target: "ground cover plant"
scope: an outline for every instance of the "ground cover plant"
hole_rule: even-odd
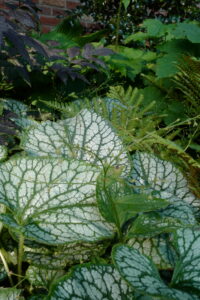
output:
[[[2,299],[75,299],[142,299],[142,297],[158,297],[162,299],[199,299],[198,276],[192,276],[193,272],[199,273],[199,258],[195,251],[199,241],[198,225],[199,207],[199,199],[190,189],[186,178],[174,164],[150,153],[137,151],[132,154],[127,150],[126,141],[122,140],[112,123],[117,116],[115,108],[124,104],[111,98],[105,98],[108,119],[101,108],[98,113],[91,107],[79,107],[72,117],[63,117],[54,121],[37,121],[29,114],[27,106],[15,100],[2,100],[3,108],[13,113],[9,117],[18,127],[16,134],[19,141],[18,151],[14,150],[8,155],[9,150],[5,145],[1,146],[0,182],[1,222],[1,273],[2,287],[0,291]],[[191,269],[191,259],[195,261],[195,270]],[[152,281],[156,283],[152,290]]]
[[[49,34],[24,33],[15,27],[15,20],[2,19],[1,51],[7,63],[11,63],[10,70],[15,70],[16,61],[20,65],[22,77],[30,78],[29,97],[16,81],[10,81],[3,63],[0,89],[2,93],[0,102],[0,300],[22,299],[36,300],[70,299],[149,300],[154,299],[195,300],[200,299],[200,262],[198,249],[200,245],[199,222],[200,193],[199,118],[199,23],[186,21],[172,24],[165,24],[156,19],[145,20],[136,32],[126,34],[126,39],[119,37],[113,46],[106,44],[106,32],[101,31],[82,36],[79,31],[79,24],[72,28],[68,26],[71,20],[71,15],[65,19]],[[20,1],[20,7],[12,7],[20,13],[14,16],[21,20],[26,4],[30,14],[26,20],[32,20],[31,8],[36,12],[30,1]],[[35,63],[38,58],[39,70],[27,64],[29,57]],[[132,1],[122,0],[120,6],[126,10]],[[40,90],[48,81],[51,85],[44,93]],[[39,73],[42,81],[39,86],[37,78]],[[82,81],[86,85],[80,87]]]

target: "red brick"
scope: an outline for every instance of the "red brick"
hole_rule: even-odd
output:
[[[52,26],[48,26],[44,25],[42,27],[42,32],[44,33],[48,33],[52,28]]]
[[[52,12],[52,11],[51,7],[47,6],[41,6],[40,4],[39,8],[41,9],[40,14],[45,15],[51,16]]]
[[[40,19],[41,23],[45,25],[55,26],[56,25],[60,22],[60,20],[54,17],[41,16]]]
[[[5,1],[0,0],[0,8],[6,8]]]
[[[57,16],[61,15],[66,14],[65,9],[57,9],[53,8],[52,13],[53,16]]]
[[[65,6],[66,0],[42,0],[41,4],[45,4],[51,6],[61,7],[65,8]]]
[[[67,9],[74,9],[81,4],[79,2],[67,1],[66,5]]]

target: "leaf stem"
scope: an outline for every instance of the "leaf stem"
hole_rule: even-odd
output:
[[[4,266],[6,272],[8,276],[11,286],[15,285],[13,283],[13,282],[9,268],[7,263],[2,252],[2,250],[0,250],[0,257]]]
[[[22,274],[22,265],[24,250],[24,237],[21,233],[19,237],[18,253],[18,276],[19,274],[18,279],[18,283],[20,283]]]
[[[120,0],[118,11],[117,15],[116,28],[116,37],[115,46],[117,47],[119,43],[119,36],[120,22],[121,13],[122,5],[122,0]]]

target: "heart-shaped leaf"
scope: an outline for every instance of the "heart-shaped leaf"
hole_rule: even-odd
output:
[[[20,300],[20,294],[21,292],[21,290],[13,288],[0,288],[0,299],[3,300],[14,300],[18,299]],[[22,299],[23,299],[25,298],[21,298]]]
[[[125,179],[121,177],[122,170],[120,168],[116,168],[112,167],[107,169],[106,172],[103,170],[97,180],[96,191],[96,195],[99,209],[103,217],[109,222],[113,223],[119,227],[120,227],[125,220],[124,216],[126,216],[126,211],[124,211],[124,214],[121,219],[120,213],[118,210],[117,203],[116,201],[118,197],[124,197],[133,193],[132,187],[130,187]]]
[[[116,245],[113,250],[113,258],[114,262],[122,277],[137,291],[144,294],[160,298],[160,299],[189,300],[196,300],[199,298],[195,295],[189,294],[183,292],[176,289],[169,288],[161,279],[157,269],[150,259],[145,256],[140,254],[137,250],[127,246],[123,245]]]
[[[6,159],[8,151],[6,146],[0,145],[0,161],[2,161]]]
[[[37,286],[39,288],[43,288],[41,287],[48,289],[53,282],[65,275],[65,271],[63,270],[58,270],[46,268],[37,267],[33,266],[29,266],[26,272],[26,276],[29,281],[33,286]]]
[[[5,108],[14,113],[18,115],[18,116],[22,118],[27,116],[28,107],[25,103],[24,105],[23,103],[13,99],[3,99],[4,108]]]
[[[133,291],[120,276],[117,270],[113,266],[109,265],[88,265],[77,266],[72,273],[64,277],[53,286],[47,299],[48,300],[59,300],[64,299],[71,300],[76,299],[99,300],[103,300],[107,299],[112,300],[124,300],[133,299]]]
[[[150,236],[154,236],[163,233],[167,233],[172,232],[183,226],[182,222],[177,219],[170,217],[163,217],[158,214],[154,213],[149,213],[151,214],[143,214],[138,216],[136,220],[135,220],[128,233],[128,237],[141,236],[147,237]]]
[[[195,197],[189,190],[187,181],[179,170],[171,163],[167,161],[162,160],[151,154],[139,152],[136,152],[133,158],[132,183],[134,183],[135,187],[141,191],[149,193],[153,192],[158,195],[162,198],[168,200],[172,203],[176,201],[183,200],[186,202],[195,206],[200,206],[200,200]]]
[[[157,210],[163,208],[167,207],[169,204],[170,203],[166,200],[154,197],[152,195],[142,194],[131,194],[133,195],[128,195],[121,198],[116,199],[116,202],[119,208],[124,209],[131,211],[135,213],[142,212],[148,212]]]
[[[5,268],[1,263],[0,265],[0,281],[4,280],[7,276],[7,274],[5,270]]]
[[[32,126],[37,126],[39,123],[33,119],[29,118],[12,118],[13,122],[14,121],[16,125],[25,130],[27,130],[27,128],[31,126],[34,127]]]
[[[54,269],[63,269],[67,266],[72,266],[70,265],[86,262],[93,258],[101,256],[105,251],[108,245],[107,246],[108,241],[103,242],[91,243],[80,242],[78,243],[71,243],[63,246],[55,247],[52,249],[46,250],[48,249],[36,249],[25,247],[25,251],[24,260],[30,264],[37,267],[47,268]]]
[[[10,213],[0,215],[0,220],[8,227],[15,231],[19,232],[29,239],[33,239],[42,243],[55,245],[78,241],[96,241],[103,238],[108,238],[112,236],[112,227],[103,220],[96,206],[95,195],[95,185],[99,170],[95,167],[77,160],[68,160],[60,158],[19,158],[10,160],[0,165],[0,202],[9,208]]]
[[[180,256],[175,268],[172,281],[173,285],[183,287],[189,291],[192,289],[200,291],[200,250],[199,252],[200,246],[200,232],[198,228],[197,230],[186,228],[188,229],[179,229],[174,235],[174,244]]]
[[[129,169],[129,160],[122,143],[120,139],[112,128],[108,121],[105,120],[94,112],[84,109],[76,117],[56,122],[47,121],[42,123],[34,128],[30,128],[25,134],[22,142],[22,146],[29,155],[36,156],[61,156],[80,159],[99,165],[103,165],[105,164],[122,166],[126,169]]]
[[[172,204],[171,204],[167,207],[159,211],[162,216],[171,217],[179,220],[184,224],[193,225],[197,224],[197,222],[195,218],[195,212],[193,207],[187,203],[183,201],[178,199]],[[174,197],[173,198],[174,200]]]
[[[129,7],[130,1],[131,0],[122,0],[123,6],[124,4],[125,9],[127,9],[128,5]]]
[[[169,237],[165,234],[166,235],[159,235],[155,237],[151,238],[140,238],[140,237],[129,239],[128,243],[132,248],[137,249],[140,253],[149,257],[159,269],[168,269],[173,267],[177,256],[176,253],[172,247],[170,243]]]

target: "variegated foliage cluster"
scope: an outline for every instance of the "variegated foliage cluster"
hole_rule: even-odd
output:
[[[8,149],[2,145],[0,149],[0,189],[2,246],[4,243],[9,263],[14,265],[18,262],[14,249],[20,235],[24,238],[24,251],[23,260],[29,264],[25,276],[36,291],[42,289],[42,294],[36,294],[29,299],[71,299],[110,299],[114,300],[139,299],[199,299],[200,291],[200,258],[197,250],[200,244],[200,235],[198,229],[198,213],[199,201],[189,189],[187,181],[180,171],[170,162],[164,161],[152,154],[139,152],[130,156],[110,121],[90,109],[82,109],[75,117],[62,120],[38,122],[28,117],[28,108],[23,104],[14,100],[4,100],[5,108],[15,112],[18,116],[15,121],[21,129],[19,133],[21,151],[7,159]],[[23,300],[23,291],[13,288],[0,289],[1,299],[17,299],[20,293]],[[159,274],[159,269],[174,269],[173,275],[168,286]],[[2,265],[0,276],[5,279],[6,274]],[[109,250],[114,243],[113,253],[109,256]],[[108,110],[113,108],[108,104]],[[77,263],[81,264],[73,267]]]

